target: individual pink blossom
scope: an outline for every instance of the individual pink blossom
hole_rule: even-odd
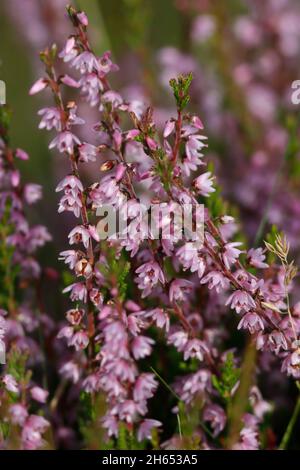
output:
[[[61,153],[67,152],[68,154],[72,154],[74,151],[74,146],[76,145],[80,145],[81,143],[78,137],[69,131],[65,131],[60,133],[53,139],[49,145],[49,149],[52,149],[56,147],[59,151]]]
[[[183,265],[184,270],[189,269],[193,272],[197,272],[200,279],[205,272],[206,266],[204,259],[198,251],[198,244],[194,242],[186,242],[182,247],[177,250],[176,254],[180,263]]]
[[[86,163],[90,161],[92,162],[96,161],[96,158],[98,154],[98,149],[94,145],[86,143],[84,143],[79,146],[80,160],[81,161]]]
[[[87,73],[91,73],[94,70],[98,71],[99,69],[99,63],[96,58],[91,52],[85,51],[75,57],[73,61],[72,60],[72,65],[75,69],[79,70],[81,74]]]
[[[213,186],[213,179],[215,179],[211,176],[211,172],[207,172],[202,174],[195,179],[193,183],[194,187],[195,187],[201,196],[208,197],[213,191],[214,193],[215,189]]]
[[[85,349],[88,345],[89,343],[89,339],[87,333],[84,331],[77,331],[70,339],[69,344],[70,346],[74,346],[77,351]]]
[[[228,289],[229,285],[229,283],[228,279],[224,277],[222,273],[218,271],[210,271],[210,272],[200,280],[201,284],[208,284],[208,288],[211,289],[215,289],[217,293],[219,293],[223,290],[224,290]]]
[[[227,269],[230,269],[230,267],[239,257],[242,252],[242,251],[235,247],[240,246],[243,244],[240,242],[230,242],[232,243],[227,243],[224,248],[224,251],[222,255],[223,260],[225,265]]]
[[[246,312],[252,309],[256,309],[256,304],[252,297],[248,292],[240,290],[236,290],[236,291],[232,293],[226,302],[226,305],[230,305],[232,309],[235,309],[237,313],[244,312]]]
[[[61,132],[62,128],[61,117],[60,109],[53,107],[49,108],[45,108],[41,109],[38,113],[38,115],[43,116],[39,125],[39,129],[43,129],[50,130],[54,128],[59,132]]]
[[[152,419],[147,419],[142,421],[139,427],[137,435],[138,441],[140,442],[145,439],[151,439],[153,429],[162,426],[162,424],[160,421]]]
[[[67,293],[70,292],[70,294],[71,300],[75,301],[77,300],[81,300],[86,303],[87,297],[87,291],[86,287],[83,283],[79,282],[78,283],[74,283],[66,287],[63,291],[63,293]]]
[[[30,393],[33,399],[41,403],[46,403],[49,393],[48,391],[41,388],[42,387],[35,386],[30,389]]]
[[[158,263],[153,261],[146,263],[139,267],[136,271],[138,275],[137,280],[138,288],[143,291],[142,297],[147,297],[152,290],[154,286],[156,286],[158,282],[164,284],[165,280],[164,275]]]
[[[68,266],[69,264],[70,269],[74,269],[76,264],[78,260],[78,255],[77,251],[73,250],[67,250],[60,253],[60,255],[59,260],[63,260]]]
[[[28,413],[27,409],[21,404],[20,404],[17,403],[10,406],[9,410],[12,420],[12,421],[14,424],[18,424],[19,426],[23,426],[26,419],[27,419]]]
[[[45,89],[48,85],[48,80],[42,78],[38,80],[37,80],[30,89],[29,94],[32,95],[36,94]]]
[[[139,359],[143,358],[151,354],[151,350],[152,350],[151,346],[154,344],[154,340],[150,338],[143,336],[136,336],[133,340],[131,347],[134,358],[138,360]]]
[[[79,380],[80,376],[80,372],[77,364],[76,364],[72,361],[70,361],[66,363],[60,368],[60,373],[67,379],[71,380],[73,383],[77,383]]]
[[[74,36],[71,36],[67,41],[63,50],[60,52],[59,57],[63,59],[65,63],[66,62],[69,62],[73,60],[78,54],[78,50],[76,46],[76,42]]]
[[[29,204],[33,204],[40,200],[42,196],[42,188],[41,186],[37,184],[29,183],[30,184],[26,184],[24,188],[24,197],[27,203]]]
[[[142,373],[138,377],[134,386],[133,396],[135,401],[139,402],[140,401],[146,400],[152,397],[153,397],[154,393],[158,386],[158,384],[153,374],[147,373]]]
[[[210,424],[213,429],[213,433],[214,437],[218,436],[223,430],[225,426],[226,422],[226,416],[224,410],[218,405],[214,404],[210,404],[205,407],[203,414],[203,420],[210,423]]]
[[[162,329],[164,328],[166,332],[168,332],[170,327],[170,321],[169,317],[165,311],[161,308],[155,308],[157,309],[150,310],[145,312],[145,318],[148,318],[153,320],[157,327]]]
[[[19,393],[19,388],[16,380],[11,374],[7,374],[2,377],[2,381],[8,391],[15,393]]]
[[[256,332],[264,330],[264,324],[262,320],[258,314],[254,312],[247,312],[240,321],[238,325],[238,329],[248,329],[251,334],[253,334]]]
[[[189,281],[182,279],[176,279],[170,284],[169,297],[171,303],[175,301],[177,301],[181,302],[186,300],[186,295],[191,291],[193,287],[193,283]]]
[[[204,342],[196,338],[190,340],[189,339],[185,345],[184,344],[183,350],[184,360],[188,360],[190,358],[196,358],[200,361],[202,361],[204,357],[204,353],[205,354],[209,352],[208,348]]]
[[[253,248],[248,251],[247,256],[249,260],[250,265],[256,268],[260,268],[263,269],[268,267],[268,264],[263,261],[267,258],[266,257],[263,252],[263,249],[261,248],[253,249]]]

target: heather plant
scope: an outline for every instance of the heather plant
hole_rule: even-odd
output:
[[[42,271],[35,252],[51,238],[46,228],[40,225],[30,225],[28,218],[28,207],[40,200],[42,188],[36,184],[22,182],[19,167],[18,160],[28,161],[28,154],[20,148],[14,149],[10,146],[9,130],[11,115],[8,107],[0,106],[0,196],[1,200],[0,217],[0,263],[1,289],[0,332],[0,348],[2,369],[0,379],[0,449],[35,449],[43,447],[46,443],[42,437],[51,425],[44,416],[46,403],[49,392],[36,383],[35,370],[39,368],[44,360],[44,353],[40,346],[39,338],[41,334],[46,334],[47,315],[40,307],[38,300],[38,293]]]
[[[66,323],[58,335],[73,351],[59,370],[63,378],[72,381],[85,412],[80,428],[88,446],[93,428],[99,433],[99,442],[90,446],[122,448],[159,447],[170,449],[216,449],[220,448],[257,449],[263,445],[265,421],[272,408],[263,398],[258,386],[258,367],[249,372],[234,338],[240,330],[247,332],[258,351],[257,362],[263,372],[265,360],[272,354],[281,365],[282,371],[295,380],[299,380],[299,321],[297,304],[293,309],[289,296],[296,270],[289,258],[289,245],[283,236],[271,233],[265,247],[246,248],[242,244],[236,221],[221,199],[212,164],[206,162],[204,151],[208,145],[201,119],[188,111],[192,74],[183,74],[171,79],[169,85],[174,97],[176,115],[168,119],[162,131],[157,128],[152,108],[141,103],[126,101],[111,85],[110,74],[118,70],[108,51],[99,57],[94,52],[87,35],[88,17],[70,6],[66,8],[74,30],[60,53],[54,44],[40,54],[47,73],[31,87],[31,95],[46,89],[52,91],[53,105],[40,111],[41,122],[39,127],[56,133],[49,146],[69,162],[69,170],[55,190],[63,193],[57,210],[63,216],[70,211],[76,219],[68,237],[70,246],[59,255],[72,272],[73,280],[64,290],[72,303],[66,314]],[[204,236],[191,239],[184,234],[164,237],[164,226],[171,221],[162,215],[155,220],[162,233],[158,239],[139,216],[139,204],[142,199],[154,205],[163,204],[171,210],[193,206],[191,216],[194,223],[199,204],[204,205]],[[106,205],[126,215],[126,237],[101,239],[97,211]],[[79,116],[82,100],[97,110],[98,122],[91,125],[95,138],[83,142],[77,129],[90,126]],[[236,418],[236,398],[243,390],[244,409],[239,410],[237,431],[230,430]],[[167,397],[168,410],[158,409],[156,401],[158,385]],[[60,74],[62,60],[73,71]],[[86,181],[87,172],[94,177],[92,182]],[[230,309],[236,312],[238,321],[231,314]]]

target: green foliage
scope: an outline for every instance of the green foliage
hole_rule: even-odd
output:
[[[135,432],[132,430],[128,429],[127,425],[124,423],[119,423],[119,431],[116,448],[119,450],[141,450],[146,447],[143,443],[139,443],[136,438]]]
[[[276,237],[279,235],[282,235],[282,233],[280,233],[276,225],[272,225],[272,226],[269,232],[266,236],[266,242],[271,245],[274,246],[276,241]],[[276,260],[276,254],[271,252],[272,251],[267,251],[266,256],[267,254],[267,261],[269,265],[273,264]]]
[[[11,122],[12,114],[12,113],[9,107],[5,105],[1,105],[0,108],[0,135],[6,144],[9,142],[8,131]]]
[[[28,359],[28,355],[22,351],[16,348],[12,347],[7,357],[7,373],[11,374],[15,379],[19,382],[29,379],[28,373],[26,370],[26,364]]]
[[[159,148],[159,149],[155,151],[154,155],[155,163],[154,170],[157,175],[160,179],[163,185],[163,186],[167,193],[170,191],[170,183],[172,180],[172,172],[173,170],[171,165],[170,164],[170,160],[163,150]]]
[[[171,79],[169,83],[170,83],[171,88],[173,89],[173,93],[176,101],[178,110],[181,111],[186,107],[190,99],[189,92],[190,87],[193,77],[192,73],[190,73],[186,75],[181,75],[176,79]]]
[[[219,393],[223,400],[227,403],[231,401],[231,397],[232,391],[238,381],[240,377],[240,369],[235,366],[233,353],[227,353],[226,359],[224,363],[221,368],[221,372],[220,377],[213,375],[212,378],[212,383],[214,387]]]

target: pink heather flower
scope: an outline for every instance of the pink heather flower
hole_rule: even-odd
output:
[[[99,389],[99,379],[98,375],[94,374],[90,375],[84,380],[82,385],[84,390],[88,393],[92,393],[98,391]]]
[[[8,391],[15,393],[19,393],[19,390],[17,382],[15,378],[10,374],[6,374],[2,379],[2,381]]]
[[[64,48],[61,52],[60,51],[59,57],[63,59],[64,62],[69,62],[74,59],[75,59],[76,55],[77,57],[78,51],[76,47],[76,42],[74,37],[73,36],[68,39]]]
[[[40,186],[41,185],[29,183],[31,184],[26,184],[24,188],[24,197],[27,203],[31,205],[41,199],[42,195],[42,187]]]
[[[189,281],[182,279],[176,279],[171,283],[169,293],[169,298],[171,303],[175,301],[179,301],[181,302],[186,300],[186,293],[190,292],[193,286],[193,283]]]
[[[158,328],[164,328],[166,332],[168,332],[170,327],[170,320],[168,314],[161,308],[155,308],[157,309],[150,310],[146,312],[145,313],[145,318],[149,318],[153,320]]]
[[[17,148],[15,152],[15,156],[21,160],[26,161],[30,160],[29,159],[29,155],[23,150],[19,148]]]
[[[101,206],[104,204],[110,204],[113,206],[119,207],[125,202],[125,197],[121,191],[120,191],[118,183],[115,177],[108,175],[103,177],[100,184],[96,183],[92,186],[89,194],[92,201],[95,207]]]
[[[232,293],[226,302],[226,305],[230,305],[231,308],[236,310],[237,313],[244,312],[246,312],[254,308],[256,308],[256,304],[250,294],[245,291],[241,290],[236,290],[236,291]]]
[[[59,151],[61,153],[68,152],[66,153],[72,154],[74,151],[74,146],[76,145],[80,145],[81,143],[77,136],[76,136],[69,131],[65,131],[60,133],[50,142],[49,149],[52,149],[56,147]]]
[[[109,104],[111,105],[113,110],[118,108],[123,104],[123,100],[120,94],[114,91],[110,90],[106,92],[101,96],[101,100],[100,111],[103,111],[104,109],[103,104]]]
[[[133,395],[134,399],[136,402],[140,402],[146,400],[153,397],[154,393],[158,386],[158,384],[153,374],[147,373],[142,373],[137,379],[134,386]]]
[[[221,272],[217,271],[210,271],[210,272],[200,280],[201,284],[208,284],[208,288],[211,289],[215,288],[217,293],[219,293],[223,290],[227,289],[228,288],[230,284],[227,278],[225,278]]]
[[[208,40],[212,37],[215,32],[216,28],[216,21],[213,15],[207,14],[200,14],[195,20],[193,24],[192,31],[191,36],[192,34],[192,40],[197,43],[202,43]]]
[[[288,373],[286,374],[295,378],[295,379],[299,379],[300,377],[300,349],[299,347],[291,354],[289,354],[283,362],[282,367],[282,371]]]
[[[87,290],[85,284],[78,282],[80,283],[74,283],[66,287],[63,291],[63,293],[66,293],[71,292],[70,297],[72,301],[75,301],[80,300],[84,302],[86,302],[87,298]]]
[[[255,417],[257,417],[259,421],[263,420],[264,416],[271,411],[272,411],[272,405],[266,401],[262,399],[262,395],[258,388],[259,387],[253,386],[251,389],[250,397],[249,398]]]
[[[189,158],[187,158],[187,157],[183,159],[181,167],[184,174],[188,177],[190,176],[191,172],[196,171],[198,166],[203,165],[205,164],[201,161],[202,155],[201,156],[197,154]]]
[[[81,125],[85,124],[85,121],[77,115],[77,105],[73,103],[72,107],[69,110],[69,116],[68,120],[69,124],[74,125]]]
[[[117,71],[119,70],[119,67],[115,64],[112,61],[110,57],[111,57],[111,53],[110,51],[106,51],[99,60],[99,68],[101,77],[102,77],[110,72]]]
[[[12,421],[14,424],[18,424],[19,426],[23,426],[28,416],[28,413],[26,409],[23,405],[19,404],[15,404],[10,406],[9,410],[11,417]]]
[[[253,248],[248,251],[247,256],[249,260],[250,265],[254,267],[263,269],[268,267],[268,264],[263,261],[266,259],[266,256],[265,256],[262,248],[253,249]]]
[[[224,251],[222,255],[223,260],[225,265],[227,269],[230,269],[231,264],[233,264],[239,257],[242,252],[242,251],[236,248],[237,246],[241,246],[243,244],[240,242],[230,242],[232,243],[227,243],[224,248]]]
[[[189,403],[197,394],[203,394],[203,392],[211,390],[211,374],[208,370],[202,369],[197,372],[186,377],[183,386],[183,391],[182,398],[185,402]]]
[[[139,290],[143,290],[142,297],[149,295],[154,286],[160,281],[163,285],[165,281],[164,275],[160,267],[157,262],[151,261],[140,266],[136,271],[138,275],[137,280]]]
[[[152,437],[152,431],[153,429],[161,426],[162,424],[160,421],[152,419],[144,419],[146,420],[142,421],[139,427],[137,434],[137,438],[139,442],[143,441],[145,439],[151,439]]]
[[[86,278],[89,278],[93,272],[93,269],[90,263],[85,259],[80,259],[76,264],[75,268],[75,272],[78,277],[83,276]]]
[[[84,189],[82,184],[80,180],[74,175],[68,175],[62,180],[60,182],[56,188],[56,192],[59,192],[63,190],[71,191],[74,194],[78,194],[78,192],[83,192]]]
[[[204,342],[199,340],[195,338],[187,341],[183,348],[184,360],[188,360],[190,358],[196,358],[200,361],[202,361],[205,353],[208,353],[209,351],[207,347]],[[178,346],[177,349],[179,350]]]
[[[83,11],[78,13],[77,12],[77,17],[79,21],[83,26],[87,27],[89,23],[88,20],[87,16]]]
[[[145,324],[142,319],[137,316],[134,314],[130,314],[127,318],[127,325],[128,329],[133,336],[137,336],[145,326]]]
[[[87,333],[84,331],[77,331],[72,337],[69,342],[69,345],[75,347],[76,351],[85,349],[88,345],[89,343],[89,339]]]
[[[57,337],[58,338],[65,338],[70,340],[72,338],[74,331],[72,327],[70,326],[65,326],[58,332]]]
[[[102,423],[104,429],[107,429],[108,436],[110,437],[114,436],[117,437],[119,432],[119,424],[117,418],[108,414],[103,418]]]
[[[164,129],[163,136],[165,138],[166,138],[174,131],[175,127],[175,122],[174,120],[171,120],[167,121]]]
[[[134,357],[136,360],[141,359],[151,354],[151,350],[152,350],[151,346],[155,343],[153,339],[143,336],[136,336],[133,340],[131,345],[132,353]]]
[[[68,86],[75,88],[79,88],[79,86],[80,86],[78,82],[68,75],[62,75],[64,76],[60,77],[60,82]]]
[[[103,296],[99,289],[94,288],[92,289],[91,290],[89,295],[90,297],[90,299],[96,308],[100,309],[103,305]]]
[[[79,146],[80,161],[85,162],[87,162],[86,163],[90,161],[92,162],[96,161],[96,158],[98,154],[98,148],[93,145],[86,143],[84,143]]]
[[[61,117],[61,113],[59,109],[55,107],[50,107],[52,108],[45,108],[41,109],[38,113],[38,115],[43,116],[39,125],[39,129],[45,129],[49,131],[53,128],[54,128],[59,132],[61,132],[62,128]]]
[[[76,191],[72,191],[66,190],[64,195],[61,199],[59,203],[58,209],[58,213],[61,213],[65,211],[73,212],[74,216],[78,218],[80,217],[82,205],[81,193],[76,193]]]
[[[176,255],[179,261],[183,266],[184,270],[189,269],[193,272],[197,272],[200,279],[202,277],[206,268],[206,265],[203,258],[198,254],[198,248],[197,244],[192,242],[187,242],[182,247],[177,250]]]
[[[16,170],[11,173],[11,183],[13,187],[17,187],[20,183],[20,172],[17,170]]]
[[[198,190],[199,194],[205,197],[209,197],[210,193],[215,192],[215,188],[213,188],[213,183],[214,177],[211,177],[211,172],[206,172],[197,177],[193,182],[194,187]]]
[[[69,264],[70,269],[74,269],[76,264],[78,260],[78,253],[74,250],[67,250],[60,253],[60,255],[59,260],[63,260],[68,266]]]
[[[136,366],[132,363],[130,363],[127,361],[123,359],[119,359],[115,361],[110,365],[112,369],[114,374],[122,381],[128,381],[132,383],[134,383],[136,378],[137,372]]]
[[[91,237],[92,237],[98,241],[99,241],[99,239],[93,227],[91,225],[87,228],[81,225],[82,226],[77,226],[72,229],[68,236],[70,245],[82,243],[86,249],[87,248],[88,248]]]
[[[274,330],[269,334],[268,339],[268,345],[271,351],[276,353],[274,354],[278,354],[281,349],[286,350],[288,350],[288,346],[287,341],[285,336],[282,332],[277,330]]]
[[[77,383],[79,381],[80,375],[78,365],[71,361],[66,363],[61,367],[59,372],[60,372],[62,376],[63,376],[67,379],[71,380],[73,383]]]
[[[170,334],[168,338],[168,344],[173,344],[176,348],[178,351],[182,352],[186,346],[188,342],[188,335],[185,331],[181,330],[175,332]]]
[[[25,450],[34,450],[40,448],[44,443],[41,435],[46,431],[50,424],[46,419],[40,416],[35,415],[31,415],[26,421],[22,431],[22,444]]]
[[[251,334],[253,334],[256,332],[264,330],[264,324],[262,320],[259,316],[259,315],[254,312],[249,312],[245,314],[241,320],[238,325],[238,329],[248,329]]]
[[[48,85],[48,80],[42,78],[38,80],[37,80],[30,89],[29,93],[30,95],[34,95],[45,89]]]
[[[244,427],[240,433],[240,442],[233,447],[234,450],[259,450],[258,434],[257,430],[249,427]]]
[[[80,325],[84,316],[84,312],[85,313],[83,309],[71,309],[67,311],[66,316],[67,320],[69,321],[71,325],[76,326]]]
[[[41,403],[46,403],[49,393],[49,392],[41,388],[41,387],[36,386],[32,388],[31,387],[30,393],[33,399]]]
[[[89,73],[93,72],[93,70],[99,71],[99,64],[96,57],[95,57],[93,53],[86,51],[85,51],[80,54],[72,61],[72,65],[75,69],[79,70],[81,74]]]
[[[97,73],[91,73],[90,74],[84,75],[79,82],[79,86],[81,87],[81,94],[92,107],[96,106],[99,102],[100,98],[100,94],[103,90],[103,85]]]
[[[203,420],[210,423],[211,426],[214,431],[213,433],[214,437],[218,436],[221,433],[225,426],[226,422],[226,416],[224,410],[218,405],[214,404],[210,404],[205,407],[203,415]]]

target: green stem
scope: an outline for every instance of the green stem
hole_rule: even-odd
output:
[[[279,450],[285,450],[287,447],[291,438],[293,430],[298,418],[298,416],[300,412],[300,395],[299,395],[293,414],[290,420],[286,430],[279,447]]]

